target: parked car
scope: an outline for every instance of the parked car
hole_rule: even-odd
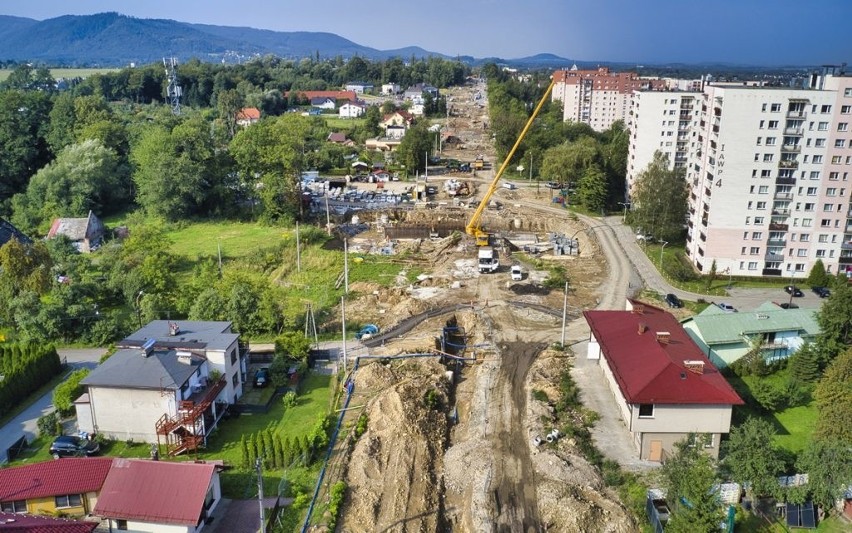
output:
[[[797,287],[793,285],[789,285],[784,287],[784,291],[788,294],[790,294],[795,297],[802,297],[804,296],[802,291]]]
[[[683,302],[674,294],[668,293],[670,294],[666,294],[664,299],[667,305],[671,308],[683,308]]]
[[[99,445],[96,441],[92,441],[75,436],[59,436],[54,440],[49,449],[49,453],[56,459],[63,457],[75,457],[96,455],[100,450]]]
[[[729,313],[733,313],[737,312],[736,307],[735,309],[732,305],[725,303],[720,303],[716,305],[724,311]]]
[[[520,265],[512,265],[510,270],[511,280],[514,281],[522,281],[523,277],[522,269]]]
[[[261,368],[256,371],[254,377],[254,387],[258,388],[262,388],[269,384],[269,368]]]
[[[818,287],[812,287],[812,291],[816,294],[821,298],[825,298],[830,296],[831,292],[827,287],[816,286]]]
[[[550,188],[551,189],[560,189],[562,188],[562,184],[558,182],[552,181],[550,181],[546,183],[546,187]]]

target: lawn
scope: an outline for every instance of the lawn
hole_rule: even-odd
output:
[[[325,120],[326,124],[330,129],[337,130],[344,130],[351,131],[356,127],[366,123],[366,119],[362,118],[341,118],[336,115],[320,115]]]
[[[291,234],[293,229],[260,225],[251,223],[229,222],[200,222],[186,225],[169,231],[166,235],[173,241],[172,252],[185,257],[193,261],[203,257],[217,257],[220,244],[223,261],[243,257],[261,248],[271,247],[284,242],[284,234]]]

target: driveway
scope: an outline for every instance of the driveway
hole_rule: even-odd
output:
[[[55,411],[52,401],[53,389],[39,398],[23,411],[0,429],[0,464],[5,463],[7,459],[5,451],[23,435],[27,437],[27,442],[32,442],[37,435],[37,418]],[[88,368],[92,369],[96,367],[101,356],[106,353],[106,349],[97,348],[95,349],[61,349],[57,350],[61,359],[67,363],[68,372],[81,368]]]

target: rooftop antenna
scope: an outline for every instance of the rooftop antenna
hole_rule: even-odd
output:
[[[163,58],[163,63],[165,68],[168,81],[167,92],[168,101],[171,106],[173,115],[181,115],[180,104],[180,98],[182,94],[182,90],[177,81],[176,67],[177,65],[177,58],[173,57],[171,58]]]

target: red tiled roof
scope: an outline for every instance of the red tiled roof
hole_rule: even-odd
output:
[[[237,120],[260,120],[260,111],[256,108],[250,107],[252,108],[244,108],[239,111],[236,116]]]
[[[294,91],[299,97],[309,101],[314,98],[330,98],[334,100],[347,100],[351,102],[357,101],[357,96],[355,91],[298,91]],[[285,98],[290,96],[291,90],[284,93]]]
[[[115,459],[100,494],[93,513],[104,518],[135,520],[150,523],[195,526],[200,518],[206,494],[216,465],[208,464],[125,459]]]
[[[584,315],[607,360],[622,393],[630,404],[703,404],[742,405],[743,401],[688,335],[673,316],[662,309],[639,302],[633,302],[634,306],[643,306],[643,312],[619,311],[584,311]],[[695,373],[686,368],[685,361],[699,361],[703,363],[703,373]],[[657,340],[657,332],[667,332],[671,335],[667,344]]]
[[[0,469],[0,501],[23,500],[69,494],[81,494],[100,491],[112,463],[112,458],[98,457],[84,457],[82,458],[66,458],[4,469]]]
[[[5,513],[0,512],[0,530],[4,533],[90,533],[98,526],[98,522],[89,522],[29,515]]]

